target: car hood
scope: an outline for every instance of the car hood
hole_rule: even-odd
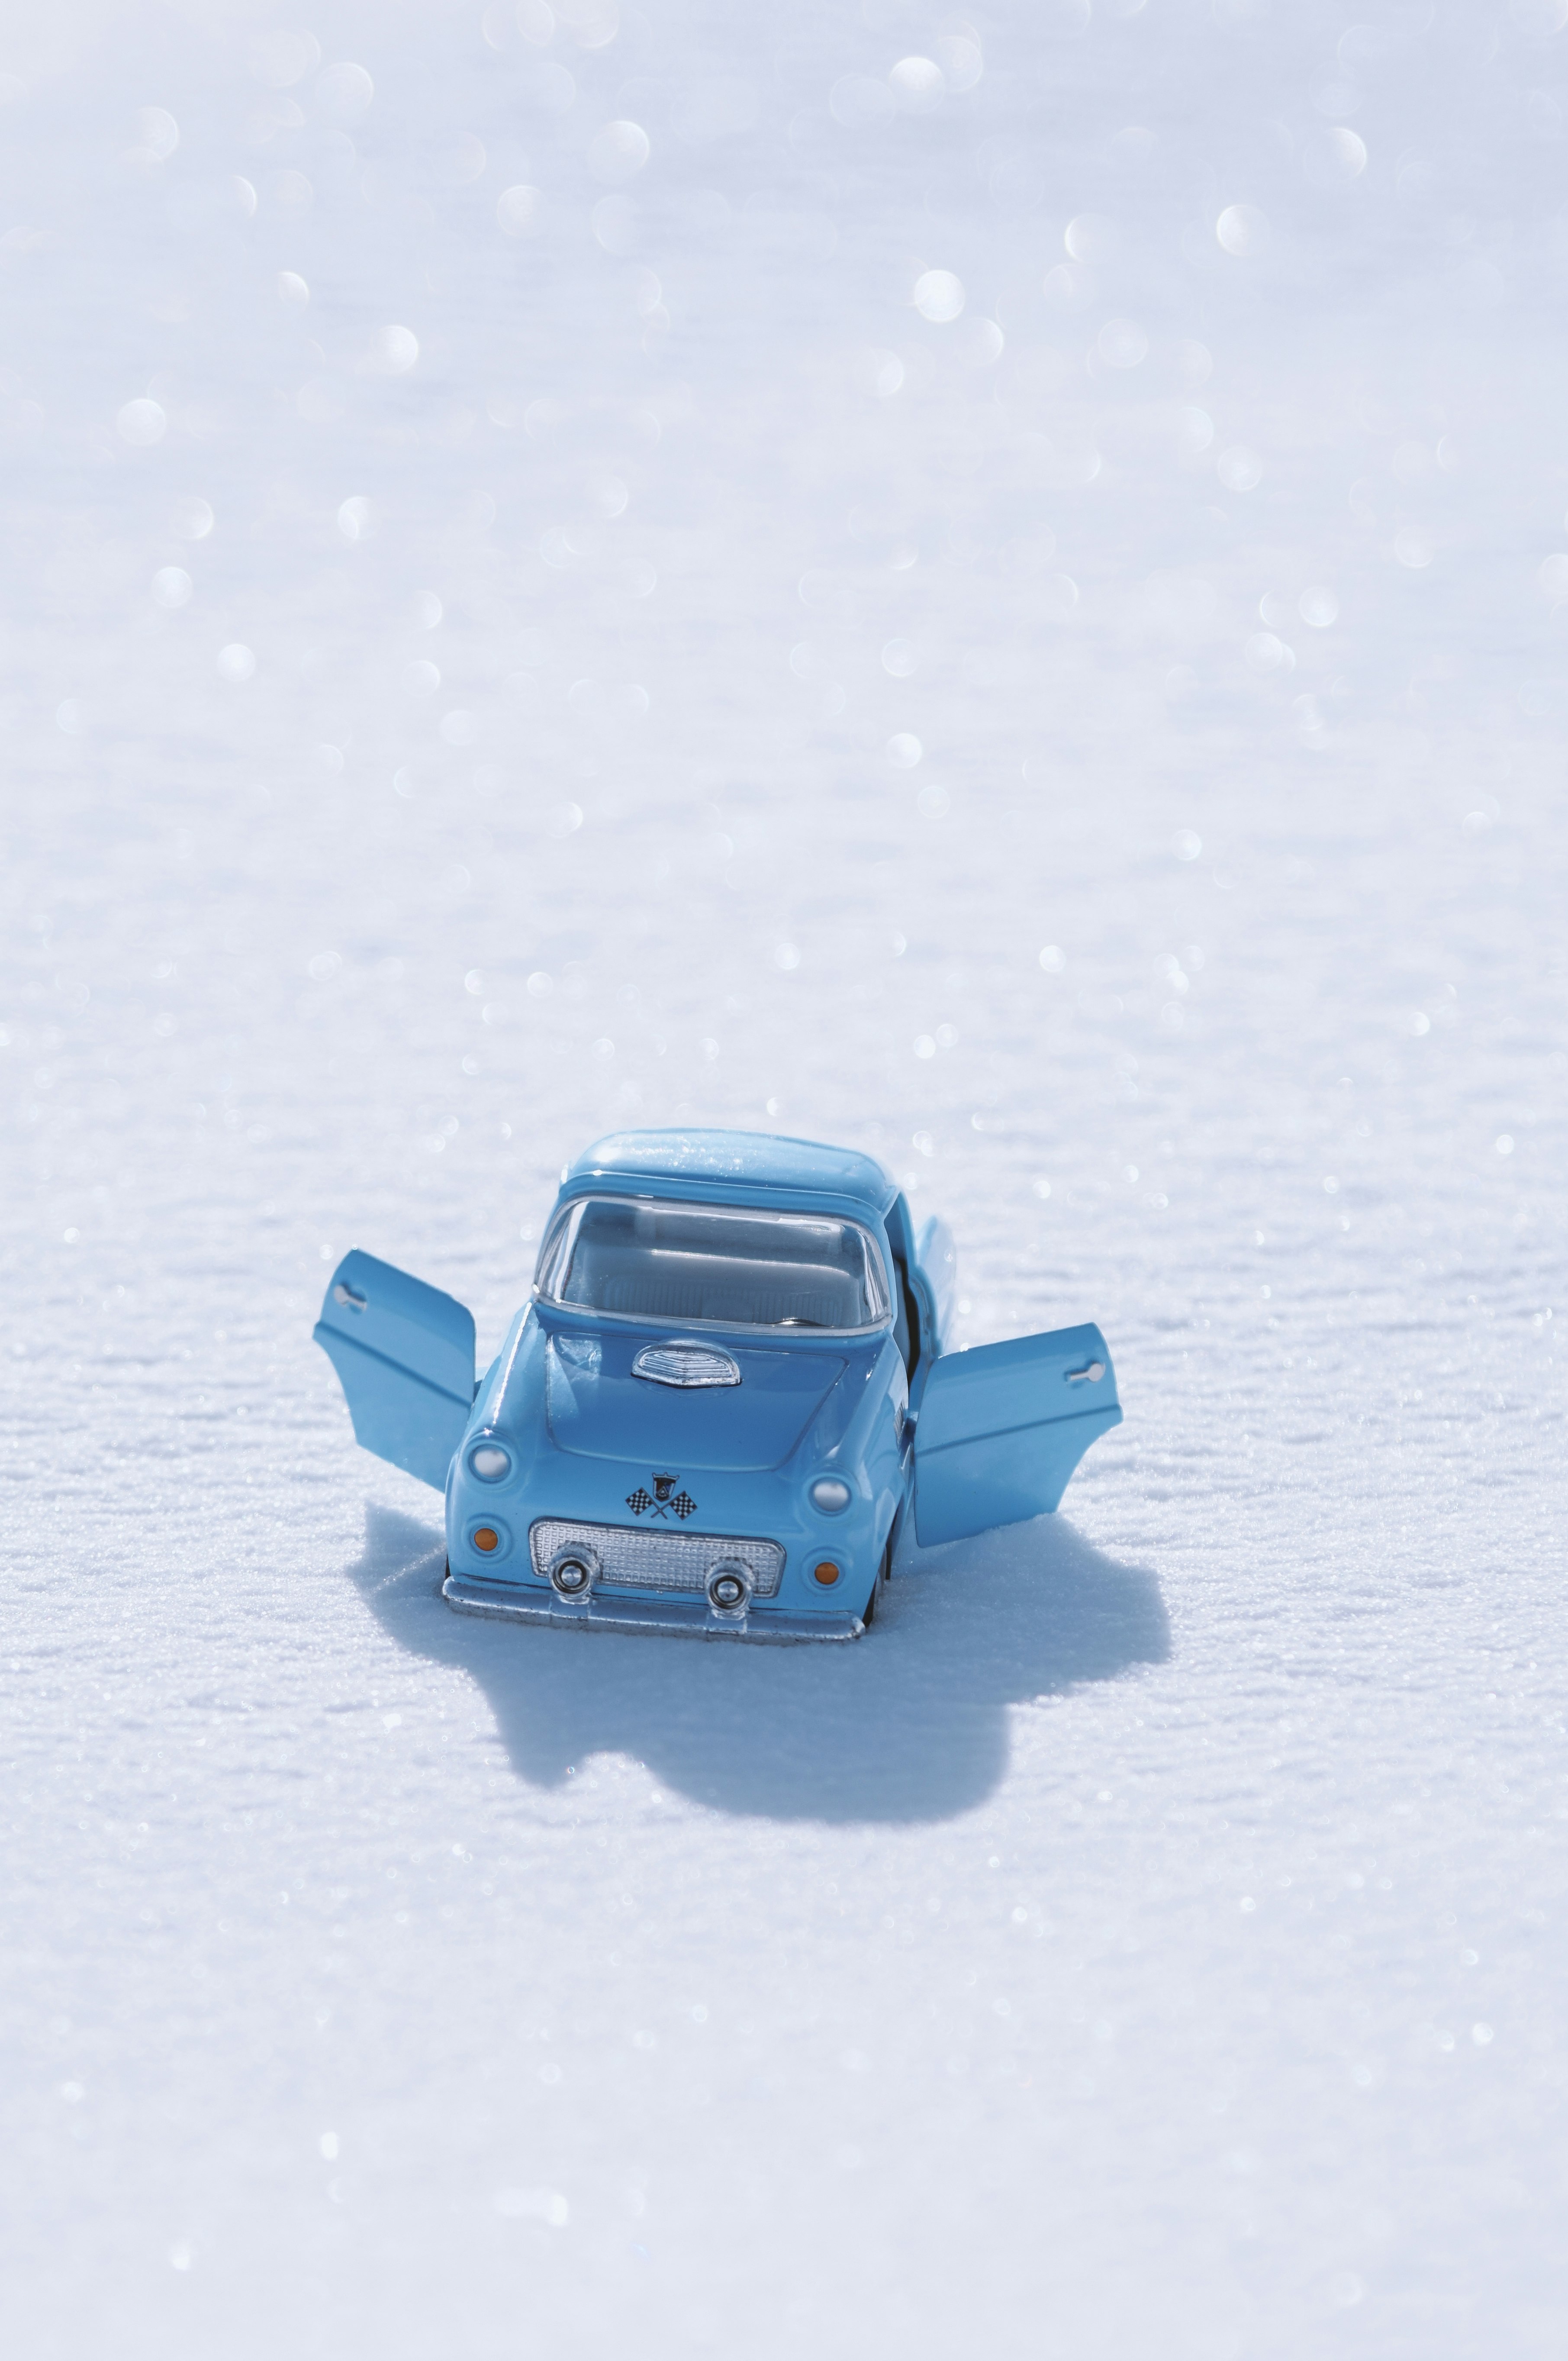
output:
[[[848,1367],[845,1356],[817,1347],[773,1350],[726,1343],[725,1349],[741,1370],[740,1386],[677,1388],[631,1376],[631,1359],[645,1344],[670,1342],[667,1332],[551,1334],[545,1353],[544,1394],[549,1432],[555,1447],[567,1453],[683,1473],[699,1469],[739,1471],[773,1469],[789,1458]]]

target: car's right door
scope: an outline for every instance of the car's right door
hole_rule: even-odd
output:
[[[954,1541],[1055,1510],[1083,1453],[1097,1436],[1120,1422],[1122,1415],[1108,1351],[1097,1326],[1085,1325],[941,1356],[932,1367],[918,1402],[914,1444],[916,1530],[922,1547]]]

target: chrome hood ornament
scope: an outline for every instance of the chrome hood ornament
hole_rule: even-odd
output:
[[[727,1353],[714,1346],[686,1345],[648,1345],[640,1350],[632,1362],[632,1376],[676,1388],[702,1388],[740,1385],[742,1380],[739,1364]]]

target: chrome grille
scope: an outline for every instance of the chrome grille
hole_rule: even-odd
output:
[[[552,1563],[563,1549],[572,1545],[592,1548],[600,1568],[595,1587],[703,1594],[710,1573],[721,1560],[740,1561],[749,1568],[758,1599],[773,1598],[778,1591],[784,1560],[784,1547],[773,1542],[748,1537],[715,1536],[542,1518],[530,1530],[531,1556],[535,1572],[546,1578]]]

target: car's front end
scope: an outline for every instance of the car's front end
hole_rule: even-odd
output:
[[[539,1284],[481,1389],[447,1484],[448,1600],[462,1610],[559,1624],[760,1641],[850,1640],[864,1630],[907,1486],[905,1367],[892,1334],[885,1262],[871,1234],[839,1215],[604,1194],[569,1204],[544,1246]]]

